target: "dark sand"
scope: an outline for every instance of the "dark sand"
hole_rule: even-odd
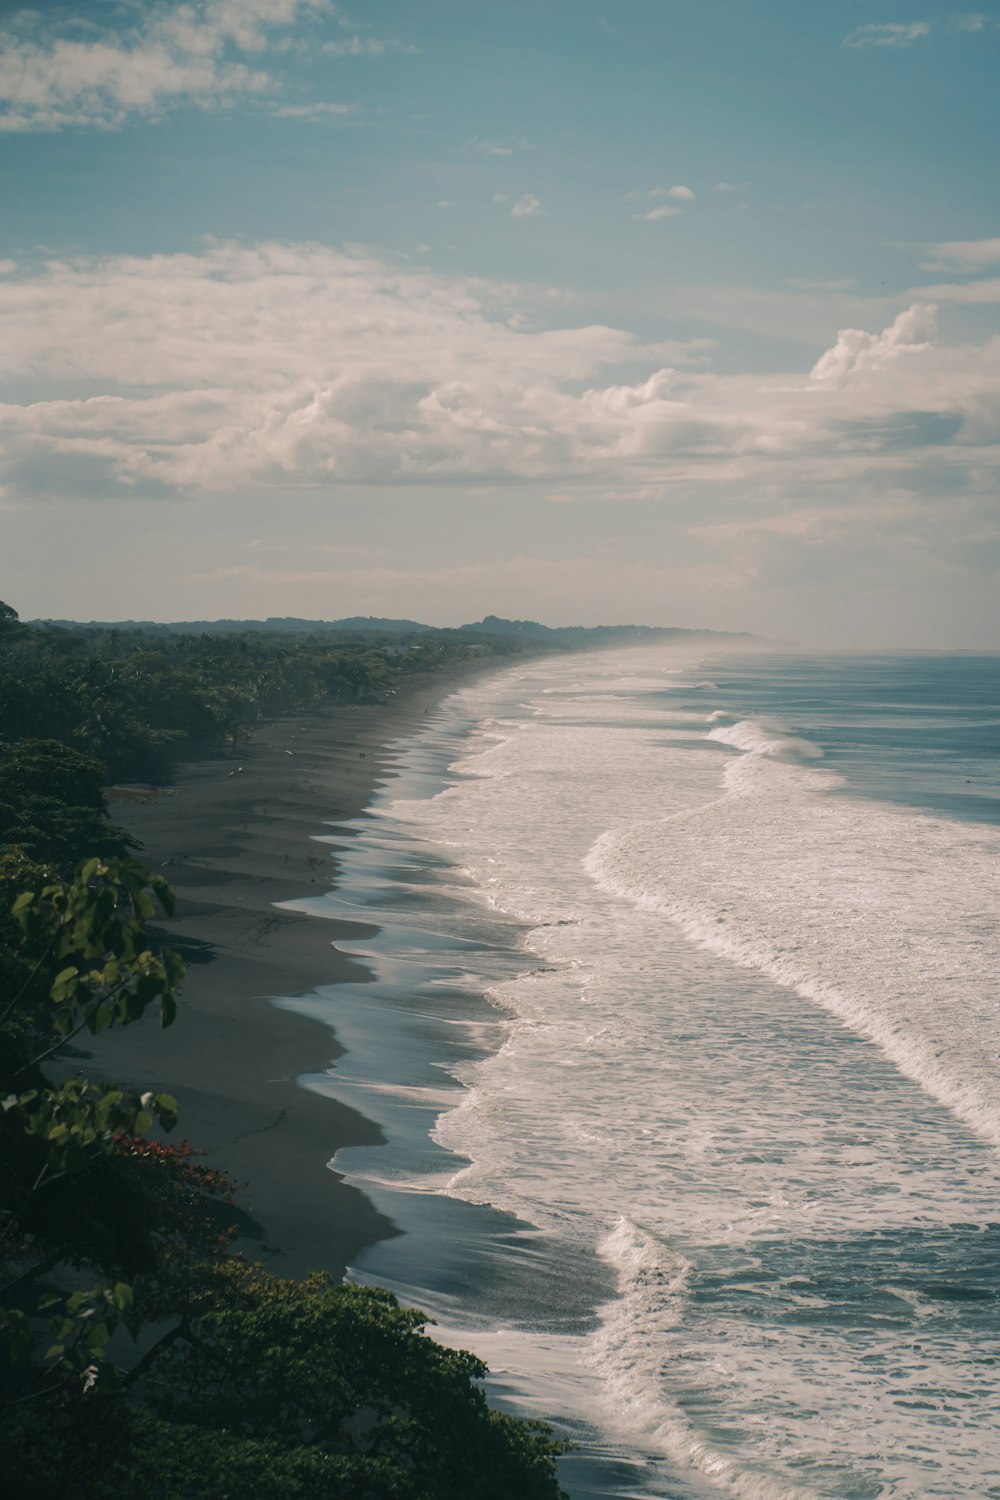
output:
[[[270,997],[300,995],[341,980],[365,980],[367,971],[335,946],[371,933],[371,927],[277,910],[273,904],[328,890],[335,867],[329,846],[313,841],[327,820],[355,818],[368,803],[387,761],[386,742],[414,729],[455,684],[457,674],[407,688],[384,705],[339,707],[321,715],[303,715],[261,726],[248,748],[179,766],[171,786],[151,795],[124,788],[111,793],[112,817],[133,831],[145,846],[139,857],[169,880],[177,896],[176,919],[159,927],[157,934],[189,964],[176,1022],[165,1032],[153,1020],[102,1037],[87,1065],[90,1072],[144,1089],[166,1089],[179,1099],[180,1123],[172,1138],[189,1138],[209,1162],[240,1182],[241,1236],[238,1247],[279,1274],[299,1276],[318,1268],[339,1276],[362,1248],[398,1232],[359,1191],[346,1185],[327,1165],[340,1147],[380,1141],[380,1129],[346,1106],[297,1086],[297,1075],[322,1071],[339,1054],[327,1026],[273,1006]]]

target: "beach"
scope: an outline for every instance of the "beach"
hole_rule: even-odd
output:
[[[165,1037],[149,1024],[95,1049],[123,1079],[178,1092],[182,1130],[243,1183],[240,1249],[291,1275],[319,1266],[389,1289],[436,1320],[435,1337],[487,1360],[491,1402],[552,1421],[576,1446],[560,1467],[572,1498],[874,1495],[979,1496],[1000,1486],[995,1463],[996,1154],[995,875],[1000,806],[995,794],[994,661],[683,653],[632,648],[527,661],[429,684],[399,702],[263,727],[249,752],[185,766],[165,794],[113,807],[178,889],[178,920],[162,928],[192,965],[181,1016]]]
[[[407,922],[420,923],[429,892],[417,890],[364,953],[385,954],[385,1020],[377,1031],[362,996],[344,1067],[358,1072],[367,1034],[411,1034],[406,1060],[386,1091],[383,1046],[370,1046],[370,1092],[352,1096],[387,1127],[387,1147],[344,1153],[339,1164],[407,1234],[369,1248],[351,1272],[392,1287],[439,1319],[439,1332],[489,1362],[492,1394],[554,1421],[578,1446],[563,1468],[571,1496],[684,1497],[971,1496],[1000,1493],[996,1438],[998,1018],[995,997],[1000,800],[996,797],[996,659],[789,653],[684,655],[625,649],[521,664],[462,691],[447,709],[466,726],[448,740],[442,782],[410,792],[406,764],[426,760],[427,746],[405,748],[370,820],[345,853],[347,883],[392,846],[441,859],[440,886],[479,908],[482,943],[446,951],[410,939],[409,996],[426,967],[415,1025],[391,999]],[[457,1070],[464,1088],[442,1098],[436,1068],[413,1062],[443,984],[490,994],[504,1029],[480,1059]],[[423,1088],[437,1154],[420,1177],[405,1130]],[[452,904],[434,913],[434,931],[475,938],[475,925]],[[443,1285],[442,1250],[468,1249]],[[487,1231],[462,1237],[458,1204]],[[490,1236],[486,1205],[509,1229]]]
[[[179,952],[188,966],[176,1022],[164,1032],[151,1017],[144,1024],[104,1035],[85,1062],[89,1073],[140,1088],[171,1091],[179,1102],[179,1124],[172,1138],[186,1139],[238,1184],[239,1248],[280,1275],[299,1276],[320,1268],[338,1277],[363,1248],[398,1231],[327,1165],[340,1147],[378,1142],[380,1130],[351,1108],[298,1086],[298,1075],[327,1068],[339,1051],[328,1026],[274,1006],[273,998],[306,995],[318,985],[365,981],[368,972],[339,947],[374,931],[368,926],[278,909],[277,904],[328,890],[337,865],[329,845],[313,842],[329,822],[354,818],[365,809],[387,763],[387,742],[415,728],[464,673],[448,673],[408,685],[384,703],[342,706],[263,724],[244,747],[178,765],[168,786],[118,787],[109,792],[111,815],[143,842],[138,857],[169,880],[177,899],[176,918],[156,925],[156,938]]]

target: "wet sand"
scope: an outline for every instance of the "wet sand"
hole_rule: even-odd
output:
[[[181,1115],[174,1139],[187,1137],[215,1165],[240,1182],[240,1249],[279,1274],[298,1276],[320,1268],[339,1276],[365,1246],[398,1233],[392,1223],[327,1166],[338,1148],[380,1141],[379,1128],[345,1105],[297,1086],[298,1075],[319,1072],[340,1054],[328,1026],[272,1005],[272,998],[305,995],[319,985],[365,981],[369,972],[337,948],[373,931],[365,925],[277,910],[274,904],[327,890],[337,867],[329,847],[313,837],[331,831],[324,823],[360,815],[388,760],[386,743],[418,727],[427,713],[468,674],[451,673],[409,686],[383,705],[335,707],[326,713],[296,716],[261,726],[248,747],[180,765],[170,785],[153,793],[123,787],[110,793],[111,815],[144,842],[138,858],[169,879],[177,898],[176,918],[157,927],[157,936],[180,953],[188,967],[175,1024],[163,1032],[152,1018],[122,1032],[105,1034],[87,1061],[88,1072],[145,1089],[164,1089],[176,1095]]]

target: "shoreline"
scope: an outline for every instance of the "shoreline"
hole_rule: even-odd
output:
[[[402,1232],[328,1164],[340,1148],[382,1143],[381,1128],[347,1105],[301,1086],[298,1077],[317,1073],[345,1052],[327,1024],[273,1003],[347,981],[360,985],[373,979],[369,969],[337,946],[377,932],[369,923],[316,916],[278,906],[336,888],[338,857],[328,844],[315,841],[327,824],[361,816],[389,767],[389,743],[421,725],[426,715],[483,664],[406,685],[383,705],[341,705],[262,724],[247,747],[178,764],[170,785],[155,788],[117,787],[107,793],[113,816],[145,845],[135,856],[171,882],[178,902],[174,920],[153,925],[157,940],[177,950],[188,966],[174,1026],[163,1032],[154,1022],[107,1033],[85,1057],[89,1074],[143,1089],[165,1089],[178,1097],[179,1123],[171,1139],[189,1138],[198,1152],[237,1183],[238,1248],[277,1274],[296,1278],[318,1269],[339,1277],[364,1249]]]

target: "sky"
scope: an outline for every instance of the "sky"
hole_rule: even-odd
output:
[[[979,9],[886,0],[364,0],[46,0],[34,10],[0,1],[0,594],[26,618],[141,619],[391,616],[453,626],[491,613],[555,624],[637,623],[744,630],[821,645],[1000,648],[1000,0]]]

